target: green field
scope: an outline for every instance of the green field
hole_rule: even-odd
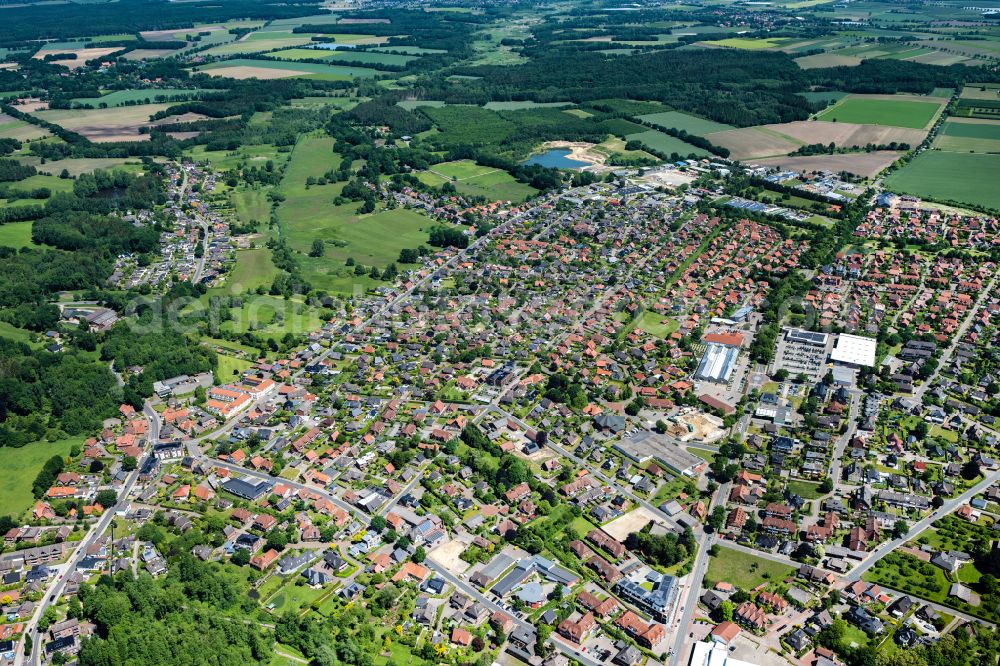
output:
[[[483,108],[496,111],[524,110],[528,109],[549,108],[562,108],[572,106],[572,102],[561,102],[541,103],[530,101],[509,101],[505,102],[488,102]]]
[[[224,354],[217,354],[218,366],[215,371],[216,380],[220,383],[225,383],[234,381],[244,371],[253,364],[249,361]]]
[[[776,49],[796,40],[785,38],[768,38],[764,39],[750,38],[728,38],[726,39],[702,42],[706,45],[751,50]]]
[[[333,139],[327,136],[306,136],[296,146],[280,187],[287,199],[278,207],[278,218],[289,247],[302,254],[297,256],[307,279],[317,288],[341,292],[350,292],[356,287],[366,288],[375,283],[366,276],[355,276],[353,270],[343,264],[350,257],[360,264],[382,268],[396,261],[402,248],[416,248],[427,241],[431,220],[416,211],[404,209],[381,210],[365,215],[356,214],[361,203],[353,202],[338,206],[331,203],[343,188],[343,182],[305,188],[305,179],[310,176],[320,176],[339,164],[340,158],[332,152]],[[324,256],[316,258],[306,256],[317,238],[325,243]]]
[[[433,187],[439,187],[447,182],[451,182],[460,194],[473,197],[484,197],[490,200],[520,202],[536,194],[537,190],[528,185],[518,182],[507,171],[479,165],[469,160],[462,160],[433,165],[429,170],[416,175],[422,182]]]
[[[419,57],[414,55],[401,55],[362,51],[321,49],[317,48],[295,48],[267,54],[270,56],[293,61],[312,59],[319,59],[330,62],[342,61],[377,66],[383,65],[396,66],[403,66]]]
[[[236,265],[223,286],[210,290],[209,295],[222,294],[237,294],[255,290],[259,287],[269,287],[280,271],[272,262],[270,249],[260,248],[256,249],[239,250],[237,254]]]
[[[20,448],[4,447],[0,448],[0,468],[5,469],[6,482],[0,485],[0,514],[18,516],[31,507],[35,501],[32,495],[32,483],[46,461],[54,455],[66,456],[69,452],[71,445],[83,443],[83,436],[51,442],[35,442]]]
[[[950,119],[945,122],[934,143],[935,147],[948,151],[961,152],[994,153],[1000,152],[1000,122],[981,121],[977,122],[964,122]]]
[[[677,320],[647,310],[642,312],[633,325],[650,334],[661,338],[666,338],[674,332],[679,329],[680,325]]]
[[[816,116],[818,120],[861,124],[872,124],[921,129],[928,125],[940,107],[939,103],[907,100],[876,99],[848,96]]]
[[[675,128],[695,135],[702,136],[710,133],[736,129],[732,126],[715,122],[685,113],[674,111],[669,111],[638,116],[638,119],[662,128]]]
[[[32,221],[23,221],[21,222],[13,222],[0,225],[0,246],[12,247],[18,249],[25,247],[34,245],[31,239],[32,225]]]
[[[626,135],[626,140],[631,141],[636,140],[659,152],[669,155],[675,152],[683,158],[693,154],[700,157],[707,157],[712,154],[705,150],[687,143],[658,130],[648,130],[643,132],[634,133]]]
[[[709,564],[705,577],[705,586],[710,587],[719,582],[728,582],[744,590],[750,590],[766,581],[780,582],[796,571],[793,567],[745,553],[741,551],[736,551],[722,546],[720,556],[710,558]]]
[[[85,106],[91,108],[97,108],[103,105],[109,108],[126,104],[143,103],[153,103],[181,97],[188,99],[198,98],[204,91],[199,89],[164,88],[162,89],[127,90],[112,92],[97,98],[74,98],[71,102],[75,105]]]
[[[951,201],[995,208],[1000,208],[1000,190],[997,186],[997,179],[1000,172],[1000,155],[945,152],[938,150],[928,150],[918,155],[908,164],[886,178],[885,187],[893,191],[945,201]]]
[[[42,346],[42,343],[36,343],[31,341],[31,332],[25,329],[19,328],[5,321],[0,321],[0,336],[18,342],[22,342],[32,347],[37,348]]]

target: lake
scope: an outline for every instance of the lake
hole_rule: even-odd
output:
[[[546,152],[534,155],[522,163],[527,166],[536,165],[552,168],[573,169],[585,167],[590,165],[589,163],[568,158],[572,151],[566,149],[551,149]]]

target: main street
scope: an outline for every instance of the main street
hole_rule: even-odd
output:
[[[111,523],[118,509],[126,507],[129,501],[129,496],[138,478],[139,472],[138,468],[130,473],[119,491],[116,505],[107,509],[97,521],[93,524],[78,544],[66,563],[53,567],[58,572],[48,585],[32,616],[27,623],[22,637],[19,641],[15,653],[15,666],[19,666],[25,663],[23,643],[26,636],[32,636],[32,645],[29,664],[40,664],[40,652],[43,641],[38,631],[38,624],[47,608],[59,601],[68,579],[88,550],[101,536]],[[148,422],[147,448],[158,441],[160,425],[156,413],[147,403],[142,410]]]

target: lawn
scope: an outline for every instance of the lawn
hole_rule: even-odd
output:
[[[863,124],[871,124],[920,129],[926,127],[940,107],[940,103],[915,101],[906,99],[896,100],[884,98],[867,98],[855,96],[848,96],[817,115],[817,120]]]
[[[663,316],[651,311],[646,310],[642,312],[633,324],[645,332],[660,338],[666,338],[679,329],[680,325],[678,321],[672,318]]]
[[[4,469],[7,480],[4,484],[0,484],[0,513],[14,517],[18,517],[33,505],[32,484],[38,473],[49,458],[56,455],[66,456],[73,444],[82,444],[84,437],[77,437],[52,442],[35,442],[19,448],[7,447],[0,448],[0,468]]]
[[[886,178],[885,187],[891,191],[925,197],[945,202],[964,203],[1000,209],[1000,188],[996,188],[997,176],[1000,172],[1000,155],[944,152],[939,150],[927,150],[918,155],[905,166]]]
[[[0,225],[0,246],[11,247],[17,249],[34,245],[31,239],[32,225],[32,221],[24,221],[20,222],[13,222]]]
[[[796,480],[790,480],[787,485],[789,492],[795,493],[805,499],[816,499],[823,496],[818,490],[819,484],[806,481]]]
[[[324,323],[316,311],[298,300],[286,299],[282,297],[254,295],[246,298],[242,306],[230,309],[232,319],[221,324],[222,329],[239,333],[251,331],[259,331],[264,334],[279,337],[289,333],[299,335],[321,327]]]
[[[0,336],[19,342],[22,342],[36,348],[41,346],[43,343],[35,343],[31,342],[31,332],[25,329],[19,328],[5,321],[0,321]]]
[[[719,582],[728,582],[744,590],[749,590],[769,580],[774,581],[781,581],[793,574],[795,570],[793,567],[775,562],[739,551],[728,549],[723,546],[719,557],[711,557],[705,577],[705,586],[710,587]]]
[[[308,606],[324,594],[325,589],[315,589],[306,585],[298,586],[292,583],[280,589],[278,593],[267,602],[267,606],[274,606],[272,612],[279,616],[288,611],[297,611]],[[296,576],[294,580],[304,580],[300,577]]]

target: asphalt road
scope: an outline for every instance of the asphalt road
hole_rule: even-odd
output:
[[[26,625],[24,635],[30,635],[33,641],[30,660],[26,663],[21,642],[18,643],[14,662],[15,666],[27,663],[40,664],[42,637],[37,631],[38,623],[47,608],[59,599],[65,588],[68,576],[72,573],[89,548],[104,532],[114,518],[117,508],[127,505],[129,496],[138,478],[139,472],[138,468],[129,474],[118,495],[118,501],[115,507],[106,511],[90,529],[79,543],[67,562],[57,568],[57,575],[49,584],[33,615]],[[147,403],[142,411],[149,424],[147,446],[158,441],[160,424],[154,410]]]

